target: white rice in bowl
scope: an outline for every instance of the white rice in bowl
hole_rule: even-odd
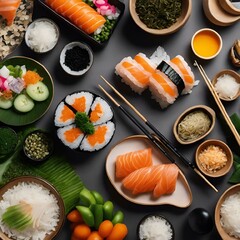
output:
[[[220,222],[222,227],[229,235],[234,237],[240,239],[240,192],[234,193],[236,194],[231,195],[224,200],[221,206],[220,211]]]
[[[48,189],[41,185],[33,182],[19,182],[18,184],[9,189],[2,195],[2,199],[0,202],[0,227],[1,231],[5,233],[9,238],[19,240],[43,240],[47,235],[52,233],[56,228],[58,224],[60,215],[60,209],[56,198]],[[24,202],[28,204],[32,207],[32,218],[33,222],[31,226],[21,231],[14,230],[5,225],[2,220],[2,216],[8,207],[16,205],[20,203],[20,202]]]

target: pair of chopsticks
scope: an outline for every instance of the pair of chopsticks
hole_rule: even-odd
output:
[[[110,88],[129,106],[142,120],[154,133],[154,134],[149,133],[149,131],[143,127],[133,115],[126,109],[117,102],[101,85],[98,85],[99,87],[108,97],[129,119],[144,133],[157,148],[161,150],[164,155],[173,163],[177,165],[179,167],[176,162],[170,154],[162,147],[161,143],[163,143],[166,148],[173,153],[185,164],[196,172],[207,184],[217,192],[219,191],[205,178],[205,177],[196,167],[196,166],[184,157],[166,138],[147,120],[129,101],[119,92],[102,76],[101,77]]]
[[[212,95],[220,110],[226,122],[234,136],[239,146],[240,146],[240,136],[237,131],[231,120],[224,107],[224,106],[221,101],[211,82],[202,66],[198,64],[196,60],[195,60],[194,64],[196,65],[205,82],[209,89]]]

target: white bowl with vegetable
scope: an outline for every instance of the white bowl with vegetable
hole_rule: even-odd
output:
[[[25,41],[27,46],[32,50],[37,53],[44,53],[48,52],[53,49],[56,45],[58,41],[59,37],[59,29],[55,22],[47,18],[39,18],[31,23],[28,27],[25,36]]]
[[[87,44],[80,42],[72,42],[68,44],[62,49],[60,56],[60,64],[64,71],[70,75],[75,76],[80,76],[86,73],[91,67],[93,63],[93,53],[91,49]]]
[[[45,180],[41,178],[30,176],[25,176],[23,177],[15,178],[5,185],[0,189],[0,220],[1,218],[0,228],[3,234],[14,239],[27,239],[33,237],[40,240],[49,240],[54,238],[58,233],[62,227],[64,222],[65,216],[64,204],[62,198],[53,186]]]

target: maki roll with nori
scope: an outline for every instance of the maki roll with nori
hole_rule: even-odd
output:
[[[115,124],[113,121],[113,113],[112,109],[109,105],[104,99],[97,95],[86,91],[82,91],[80,92],[75,92],[69,95],[63,100],[60,103],[57,107],[55,113],[54,122],[56,127],[58,127],[57,131],[57,135],[64,145],[72,149],[80,151],[86,151],[90,152],[100,150],[108,144],[112,138],[115,131]]]

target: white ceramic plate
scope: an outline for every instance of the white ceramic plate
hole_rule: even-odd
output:
[[[157,199],[153,199],[151,193],[145,193],[137,195],[133,195],[128,191],[123,188],[121,180],[117,180],[115,177],[115,161],[117,156],[131,151],[135,151],[151,147],[152,149],[153,164],[170,163],[170,161],[164,156],[162,152],[156,148],[146,136],[140,135],[136,135],[124,139],[118,143],[112,148],[107,157],[106,162],[106,172],[109,179],[113,186],[117,191],[121,195],[127,200],[136,204],[145,205],[172,205],[181,208],[186,208],[191,204],[192,200],[192,193],[189,185],[185,177],[181,171],[178,177],[175,191],[170,195],[164,195]]]

